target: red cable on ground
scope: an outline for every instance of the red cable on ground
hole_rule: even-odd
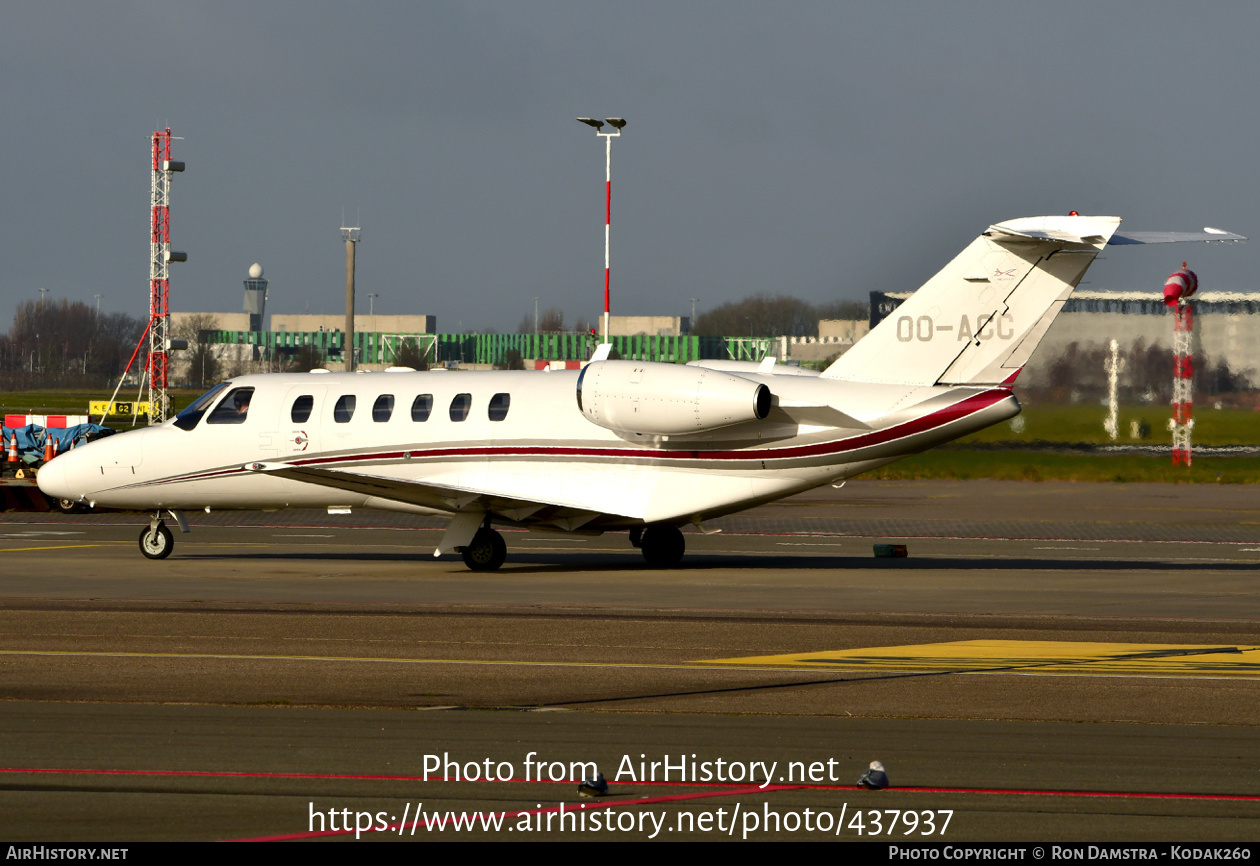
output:
[[[299,779],[365,781],[396,781],[429,782],[464,781],[432,776],[356,774],[274,773],[235,771],[147,770],[49,768],[0,768],[0,773],[22,774],[115,775],[272,779],[276,780]],[[1221,801],[1260,802],[1260,795],[1165,792],[1099,791],[1068,790],[902,786],[887,790],[906,793],[941,793],[1028,796],[1097,797],[1148,799],[1175,799]],[[795,783],[758,786],[749,789],[754,792],[789,790],[856,791],[864,789],[856,785],[822,785]],[[733,783],[727,782],[648,781],[613,782],[619,786],[691,787],[728,789]],[[508,783],[516,783],[577,785],[580,780],[514,779],[488,780]],[[487,780],[471,780],[475,783],[485,784]]]

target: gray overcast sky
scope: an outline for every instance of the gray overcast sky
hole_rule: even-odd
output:
[[[917,287],[990,222],[1074,210],[1125,216],[1129,230],[1195,230],[1210,224],[1258,238],[1250,244],[1113,249],[1088,275],[1090,288],[1157,290],[1184,257],[1198,270],[1205,290],[1251,290],[1260,241],[1255,209],[1260,3],[546,2],[217,2],[9,3],[0,12],[0,62],[5,130],[0,328],[7,328],[17,303],[47,286],[51,299],[105,297],[103,308],[147,316],[148,134],[171,125],[188,172],[176,177],[171,221],[175,248],[189,252],[188,264],[173,266],[172,310],[240,311],[247,267],[259,260],[272,282],[269,312],[343,312],[344,250],[337,236],[342,214],[360,214],[359,311],[375,291],[377,313],[434,313],[442,330],[513,329],[534,302],[593,319],[602,306],[603,146],[576,115],[625,116],[630,124],[613,149],[613,313],[682,314],[759,292],[792,294],[817,302]]]

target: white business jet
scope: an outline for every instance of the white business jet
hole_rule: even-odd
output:
[[[852,476],[1011,418],[1021,410],[1010,388],[1090,263],[1107,244],[1242,240],[1241,236],[1209,228],[1202,233],[1120,234],[1120,218],[1072,215],[1017,219],[992,226],[820,376],[766,362],[697,362],[687,365],[609,359],[606,345],[579,371],[387,372],[367,374],[250,374],[221,383],[165,424],[116,435],[61,455],[38,472],[44,494],[94,505],[154,511],[139,540],[144,556],[164,559],[174,546],[162,514],[166,512],[187,532],[184,509],[323,508],[337,514],[361,507],[451,516],[434,556],[457,551],[472,570],[495,570],[505,562],[506,544],[493,525],[587,534],[624,530],[653,567],[678,564],[686,547],[681,529]]]

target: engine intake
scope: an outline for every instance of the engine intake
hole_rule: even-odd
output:
[[[697,433],[766,418],[772,406],[772,395],[766,385],[707,368],[651,362],[610,360],[589,363],[578,376],[576,397],[579,409],[589,421],[606,429],[622,432],[662,435]]]

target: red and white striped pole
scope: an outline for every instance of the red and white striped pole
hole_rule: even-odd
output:
[[[605,273],[603,327],[603,343],[609,342],[610,314],[610,233],[611,211],[611,138],[620,136],[622,128],[627,124],[624,118],[606,118],[605,122],[590,118],[576,118],[581,122],[595,128],[598,137],[606,138],[606,213],[605,236]],[[614,131],[606,132],[602,131],[606,122]]]
[[[1174,372],[1172,407],[1173,411],[1169,426],[1172,433],[1172,465],[1192,466],[1191,432],[1193,428],[1193,356],[1194,308],[1190,297],[1198,288],[1198,278],[1183,261],[1181,269],[1170,276],[1163,287],[1165,304],[1173,308],[1173,350]]]
[[[605,239],[605,276],[604,299],[603,328],[603,341],[607,344],[609,337],[610,297],[610,260],[609,255],[610,237],[611,201],[611,135],[606,135],[606,216]]]

